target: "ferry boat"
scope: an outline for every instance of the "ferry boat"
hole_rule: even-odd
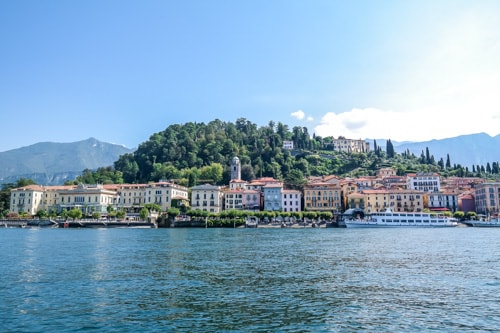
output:
[[[384,212],[375,212],[363,218],[351,219],[346,219],[344,222],[347,228],[366,228],[389,227],[456,227],[459,223],[455,219],[441,215],[419,212],[394,212],[390,209],[388,209]]]

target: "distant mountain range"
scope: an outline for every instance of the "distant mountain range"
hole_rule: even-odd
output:
[[[485,165],[489,163],[500,161],[500,135],[493,137],[485,133],[479,133],[477,134],[464,135],[451,138],[437,140],[433,140],[421,142],[398,142],[392,141],[394,148],[397,153],[401,153],[408,150],[418,157],[428,148],[430,155],[433,155],[436,162],[441,158],[445,161],[449,153],[451,165],[458,164],[471,169],[473,165]],[[381,147],[385,150],[386,140],[377,140],[377,145]],[[367,140],[373,148],[373,141]]]
[[[81,174],[83,170],[88,169],[94,170],[100,167],[112,166],[118,159],[120,155],[133,152],[135,150],[119,145],[102,142],[94,138],[90,138],[86,140],[70,143],[57,143],[47,142],[37,143],[26,147],[0,152],[0,184],[13,183],[22,177],[32,179],[38,184],[49,185],[59,185],[68,180],[72,180]],[[419,157],[428,148],[430,153],[438,161],[441,157],[445,162],[449,153],[451,165],[458,164],[472,168],[472,165],[485,165],[489,163],[500,161],[500,135],[492,137],[484,133],[465,135],[452,138],[419,142],[396,142],[391,140],[396,152],[401,153],[408,150]],[[386,140],[377,140],[377,144],[385,151]],[[373,140],[367,140],[370,144],[373,149]]]
[[[0,184],[13,183],[22,177],[32,179],[38,184],[49,185],[56,185],[63,184],[65,181],[74,179],[86,169],[96,169],[100,167],[112,166],[119,156],[126,153],[134,151],[121,145],[113,144],[102,142],[94,138],[90,138],[86,140],[70,143],[63,143],[43,142],[24,147],[3,152],[0,152]]]

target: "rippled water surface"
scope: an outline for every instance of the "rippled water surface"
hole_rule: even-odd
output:
[[[416,332],[498,331],[500,327],[500,229],[466,228],[416,229],[262,229],[251,229],[19,229],[0,229],[0,328],[6,332],[279,332]]]

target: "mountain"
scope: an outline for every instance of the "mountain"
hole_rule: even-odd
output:
[[[43,142],[24,147],[3,152],[0,152],[0,184],[11,183],[22,177],[32,179],[39,184],[48,185],[56,185],[64,183],[64,181],[75,179],[84,169],[96,169],[99,167],[111,166],[122,154],[133,152],[133,150],[120,145],[113,144],[102,142],[94,138],[71,143],[63,143]]]
[[[392,142],[396,152],[401,153],[407,150],[419,157],[423,152],[426,153],[428,147],[430,155],[434,156],[435,162],[442,158],[445,162],[449,153],[451,165],[458,164],[470,168],[474,165],[485,165],[489,163],[500,161],[500,135],[493,137],[485,133],[465,135],[444,139],[419,142]],[[385,149],[385,142],[377,140],[378,145]]]

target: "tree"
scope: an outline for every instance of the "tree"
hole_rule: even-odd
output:
[[[285,179],[285,183],[295,189],[302,189],[306,182],[307,182],[301,170],[297,169],[292,169],[287,175]]]
[[[172,207],[167,210],[167,214],[169,217],[169,218],[173,220],[174,219],[178,216],[180,215],[180,210],[178,208]]]
[[[140,211],[139,214],[140,219],[143,220],[147,219],[147,218],[149,215],[149,210],[147,208],[143,207]]]
[[[82,211],[81,210],[77,208],[70,209],[72,210],[67,211],[67,215],[68,217],[74,219],[72,220],[80,219],[83,215]]]
[[[253,167],[249,164],[244,164],[246,165],[242,165],[241,170],[241,176],[242,180],[249,181],[253,181],[251,180],[255,179],[255,175]]]
[[[390,139],[386,141],[386,153],[388,158],[394,158],[394,156],[395,154],[393,145]]]
[[[431,162],[430,154],[428,146],[427,148],[426,146],[425,162],[426,164],[430,164]]]
[[[118,219],[122,219],[125,218],[126,214],[125,210],[120,210],[116,211],[116,216]]]
[[[149,210],[148,211],[152,212],[152,211],[156,212],[160,212],[161,210],[161,206],[157,204],[153,203],[149,204],[145,204],[144,207]]]
[[[223,166],[219,163],[212,163],[211,165],[202,167],[200,171],[200,179],[206,180],[210,180],[212,184],[219,184],[223,177]]]
[[[442,171],[444,168],[444,161],[442,157],[438,162],[438,165]]]
[[[42,219],[48,217],[48,214],[45,210],[41,209],[43,210],[38,210],[36,214],[35,214],[38,218]]]

